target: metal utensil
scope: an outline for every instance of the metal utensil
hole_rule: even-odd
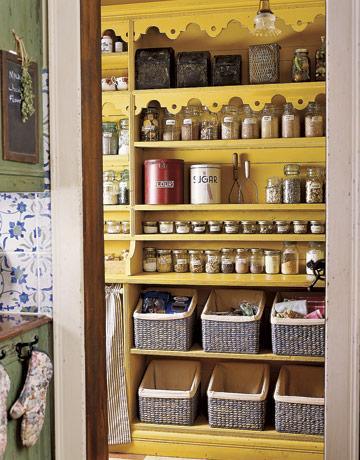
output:
[[[244,202],[249,203],[258,203],[258,188],[254,180],[251,179],[250,174],[250,161],[246,160],[244,160],[244,171],[245,179],[242,186],[245,193],[245,195],[243,195],[244,201]]]
[[[232,157],[233,175],[233,183],[229,193],[228,200],[229,203],[237,204],[239,203],[243,203],[244,201],[243,193],[242,192],[241,185],[239,181],[239,166],[238,155],[237,153],[233,153]]]

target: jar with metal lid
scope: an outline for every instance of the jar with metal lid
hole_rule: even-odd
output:
[[[307,109],[305,113],[305,137],[320,137],[324,136],[324,116],[321,107],[318,103],[314,102],[310,102]]]
[[[324,234],[325,232],[325,223],[321,221],[317,220],[313,220],[311,221],[310,222],[310,232],[313,234]]]
[[[247,103],[243,107],[242,117],[241,124],[241,137],[244,139],[257,139],[260,137],[260,133],[259,120],[255,113]]]
[[[234,234],[239,233],[240,229],[240,223],[239,221],[231,220],[226,220],[228,221],[224,221],[224,232],[227,234]]]
[[[221,221],[208,221],[208,230],[210,234],[217,234],[222,232],[223,222]]]
[[[147,108],[143,109],[142,116],[141,140],[146,142],[153,141],[160,141],[160,127],[159,123],[160,113],[157,108]]]
[[[313,270],[307,266],[308,262],[313,261],[313,262],[317,262],[317,261],[325,258],[325,254],[324,245],[323,243],[315,242],[310,242],[306,253],[306,273],[311,275],[314,274]]]
[[[107,226],[107,233],[110,234],[120,234],[121,232],[121,222],[119,221],[108,221],[106,222]]]
[[[122,233],[127,234],[131,233],[130,232],[130,222],[128,221],[122,221],[121,225],[122,227]]]
[[[309,167],[306,171],[306,180],[305,185],[306,199],[306,203],[323,203],[324,199],[323,180],[322,169],[314,167]]]
[[[193,233],[205,233],[206,231],[206,222],[204,221],[191,221],[192,234]]]
[[[199,140],[200,128],[200,107],[196,106],[186,106],[188,107],[183,107],[182,112],[181,136],[181,140],[186,141],[195,140]]]
[[[176,233],[181,234],[186,234],[190,233],[191,229],[191,225],[190,221],[175,221],[175,229]]]
[[[221,273],[220,272],[221,258],[219,250],[206,250],[205,253],[205,269],[206,273],[211,274]]]
[[[210,112],[207,106],[202,106],[202,113],[200,119],[200,140],[214,140],[218,139],[219,125],[218,117],[216,113]]]
[[[233,105],[226,105],[222,108],[221,121],[221,139],[227,140],[234,139],[239,139],[240,130],[240,126],[239,111],[237,107]]]
[[[118,152],[118,133],[117,124],[114,122],[102,122],[102,149],[103,155],[116,155]]]
[[[249,250],[246,248],[240,248],[236,250],[235,265],[235,269],[236,273],[241,274],[245,274],[249,272]]]
[[[103,32],[101,40],[101,52],[104,53],[112,53],[114,50],[114,46],[116,38],[116,35],[114,30],[112,29],[108,29]]]
[[[308,221],[295,220],[294,222],[293,220],[293,229],[295,234],[306,234],[308,231]]]
[[[275,220],[276,233],[281,234],[286,234],[290,233],[291,227],[291,222],[289,221],[281,220],[277,220],[276,222]]]
[[[267,103],[265,106],[261,115],[261,136],[263,139],[268,138],[279,138],[279,118],[277,110],[273,104]]]
[[[116,181],[115,172],[110,170],[111,171],[104,171],[103,176],[103,205],[114,205],[118,204],[119,189],[119,185],[117,179]]]
[[[159,232],[162,234],[169,234],[174,233],[174,222],[172,221],[159,221]]]
[[[156,249],[154,248],[145,247],[143,250],[143,271],[146,272],[156,272],[157,262]]]
[[[251,251],[250,258],[250,273],[255,274],[259,274],[263,273],[264,269],[264,253],[263,249],[259,248],[254,248],[249,251]]]
[[[129,154],[129,122],[128,118],[125,118],[120,120],[119,139],[119,141],[118,154],[122,156],[127,158]]]
[[[190,272],[193,273],[203,273],[205,269],[204,252],[205,251],[199,250],[189,250],[189,264]]]
[[[255,221],[247,220],[245,221],[241,221],[242,229],[242,233],[247,234],[256,234],[258,230],[257,222]]]
[[[267,274],[279,274],[280,272],[280,268],[281,252],[278,250],[264,250],[265,272]]]
[[[143,233],[146,234],[157,234],[158,232],[158,223],[155,221],[144,221],[143,224]]]
[[[224,273],[233,273],[235,268],[235,253],[234,249],[230,248],[223,248],[221,251],[221,272]]]
[[[265,191],[265,197],[266,203],[271,204],[278,204],[282,203],[282,182],[281,178],[277,177],[271,177],[267,179],[267,185]]]
[[[285,275],[295,275],[299,273],[299,253],[297,248],[297,244],[294,242],[284,242],[284,245],[281,257],[281,273]]]
[[[157,249],[156,253],[157,255],[157,263],[156,261],[157,272],[163,273],[172,272],[173,270],[173,266],[172,259],[171,250],[167,249]]]
[[[118,201],[120,205],[129,205],[129,171],[128,169],[124,169],[120,174],[119,189],[119,196]]]
[[[173,257],[173,262],[174,272],[179,273],[185,273],[189,271],[189,255],[187,250],[183,249],[177,249],[179,250],[174,250],[172,251]]]
[[[321,36],[321,47],[316,51],[315,58],[315,75],[316,81],[325,81],[326,79],[326,49],[325,36]]]
[[[296,49],[294,54],[292,66],[292,82],[305,82],[310,81],[310,62],[309,53],[307,49]]]
[[[170,113],[167,109],[165,109],[163,118],[162,127],[162,137],[163,141],[180,141],[180,130],[179,115]]]
[[[300,129],[300,117],[298,113],[294,108],[292,103],[286,103],[284,107],[284,111],[282,115],[282,138],[298,138],[301,136]]]
[[[296,164],[289,164],[284,166],[284,171],[285,177],[283,180],[283,203],[288,204],[296,204],[301,203],[301,188],[300,169],[300,165]]]
[[[259,233],[262,234],[272,234],[274,231],[274,225],[273,221],[269,221],[263,220],[262,221],[258,221],[259,229]]]

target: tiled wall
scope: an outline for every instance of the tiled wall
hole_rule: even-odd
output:
[[[51,202],[49,168],[49,137],[48,106],[48,76],[46,71],[43,71],[43,108],[44,118],[43,122],[45,170],[45,193],[0,193],[0,310],[47,314],[52,315],[52,268],[51,245]]]

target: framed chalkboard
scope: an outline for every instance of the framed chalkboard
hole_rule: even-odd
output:
[[[3,159],[6,160],[35,164],[39,162],[39,131],[38,90],[38,71],[36,63],[30,63],[29,72],[32,78],[33,88],[35,113],[24,123],[22,120],[21,111],[21,61],[17,55],[4,51],[0,51],[1,98],[3,150]]]

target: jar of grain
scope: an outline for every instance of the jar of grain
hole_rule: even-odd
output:
[[[247,103],[243,107],[243,113],[241,127],[241,137],[244,139],[258,139],[260,136],[259,120],[255,113]]]
[[[169,234],[174,233],[174,222],[172,221],[159,221],[159,232],[162,234]]]
[[[222,232],[223,222],[221,221],[208,221],[208,230],[210,234],[217,234]]]
[[[199,140],[200,128],[200,108],[197,106],[186,106],[188,107],[183,107],[182,112],[181,136],[181,140],[186,141],[195,140]]]
[[[320,137],[324,136],[324,116],[321,107],[318,103],[314,102],[310,102],[307,109],[305,113],[305,137]]]
[[[267,103],[264,108],[261,117],[261,136],[263,139],[268,138],[279,138],[279,119],[277,111],[274,105]]]
[[[307,265],[310,261],[317,262],[317,261],[325,258],[325,254],[324,245],[323,243],[314,242],[310,242],[306,253],[306,273],[311,275],[314,274],[313,270]]]
[[[157,261],[156,254],[156,250],[155,248],[151,248],[145,247],[143,251],[143,268],[144,272],[156,272],[156,265]]]
[[[242,229],[242,233],[247,234],[256,234],[258,230],[257,222],[255,221],[245,220],[247,221],[241,221]]]
[[[235,265],[235,269],[236,273],[241,274],[245,274],[249,272],[249,250],[246,248],[240,248],[236,250]]]
[[[193,233],[205,233],[206,231],[206,222],[204,221],[191,221],[192,234]]]
[[[146,234],[154,234],[158,233],[158,223],[155,221],[144,221],[143,224],[143,233]]]
[[[159,122],[160,114],[159,110],[156,108],[147,108],[143,110],[142,119],[141,136],[141,140],[146,142],[153,141],[160,141],[160,126]]]
[[[218,117],[216,113],[210,112],[207,106],[202,106],[202,113],[200,119],[200,140],[214,140],[218,139],[219,124]]]
[[[173,266],[172,259],[171,250],[167,249],[160,249],[156,250],[157,258],[156,264],[157,272],[163,273],[172,272],[173,270]]]
[[[317,220],[313,220],[311,221],[310,222],[310,232],[313,234],[324,234],[325,232],[325,223],[321,221]]]
[[[228,221],[224,221],[224,232],[227,234],[234,234],[239,233],[240,229],[240,222],[238,221],[230,220],[226,220]]]
[[[233,273],[235,268],[235,253],[234,249],[230,248],[223,248],[221,251],[221,272],[224,273]]]
[[[188,251],[183,249],[178,249],[180,250],[174,250],[172,251],[173,255],[173,262],[174,272],[179,273],[185,273],[189,271],[189,256]]]
[[[259,229],[259,233],[262,234],[272,234],[274,231],[274,225],[273,221],[268,221],[264,220],[262,221],[258,221]]]
[[[264,250],[265,269],[265,273],[268,274],[279,274],[280,272],[280,264],[281,254],[279,250]]]
[[[306,173],[306,181],[305,185],[306,197],[306,203],[323,203],[324,199],[323,188],[323,179],[322,172],[320,168],[312,167],[308,167]]]
[[[189,250],[189,264],[190,272],[193,273],[203,273],[205,269],[204,252],[205,251],[199,250]]]
[[[170,113],[167,109],[165,109],[162,124],[162,137],[163,141],[180,141],[180,128],[179,119],[178,115]]]
[[[206,250],[205,253],[205,269],[206,273],[211,274],[215,274],[220,272],[221,259],[220,252],[219,250]]]
[[[235,139],[239,139],[240,130],[240,126],[239,111],[237,107],[232,105],[226,105],[222,108],[221,121],[221,139],[228,140]]]
[[[251,251],[250,260],[250,273],[255,274],[259,274],[263,273],[264,269],[264,253],[263,249],[258,248],[254,248],[249,251]]]
[[[181,234],[185,234],[190,233],[191,227],[190,221],[175,221],[175,227],[176,233]]]
[[[283,220],[277,220],[276,222],[275,220],[276,233],[281,234],[286,234],[290,233],[291,226],[291,222]]]
[[[287,103],[284,107],[284,111],[282,117],[282,138],[300,138],[300,118],[298,112],[294,108],[292,103]]]
[[[294,54],[292,66],[292,82],[306,82],[310,81],[310,62],[309,53],[307,49],[296,49]]]
[[[306,234],[308,230],[308,221],[295,220],[294,222],[293,220],[293,225],[294,233],[297,234]]]
[[[300,165],[296,164],[289,164],[284,166],[284,171],[285,177],[283,180],[283,203],[290,204],[296,204],[301,203],[301,188],[300,169]]]
[[[284,245],[281,257],[281,273],[285,275],[295,275],[299,273],[299,254],[296,243],[292,242],[284,242]]]
[[[271,204],[278,204],[282,203],[282,182],[281,178],[277,177],[270,177],[267,181],[267,185],[265,191],[265,193],[266,203]]]

